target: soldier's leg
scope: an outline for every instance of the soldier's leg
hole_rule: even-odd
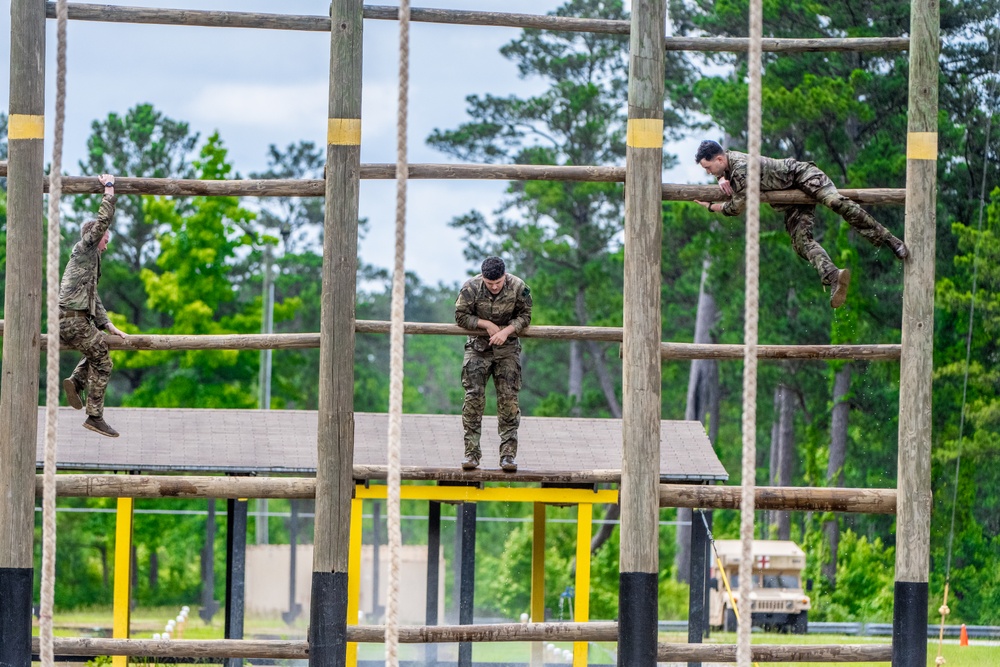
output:
[[[812,233],[815,221],[815,206],[794,206],[785,210],[785,221],[786,229],[791,238],[792,245],[798,255],[810,263],[817,271],[824,285],[832,285],[837,281],[838,269],[822,246],[814,240]]]
[[[79,337],[75,343],[76,347],[85,357],[87,364],[88,376],[86,382],[86,413],[91,417],[102,418],[103,414],[105,390],[108,384],[113,366],[109,353],[109,349],[105,340],[105,336],[91,324],[84,319],[76,318],[80,321],[87,322],[88,329],[85,334]]]
[[[69,404],[76,409],[82,409],[83,405],[79,394],[86,388],[90,372],[90,363],[87,356],[83,356],[70,376],[63,381],[63,385]],[[60,319],[60,337],[62,346],[78,348],[79,344],[91,336],[94,328],[89,322],[82,318]]]
[[[820,203],[837,213],[871,243],[877,247],[888,243],[898,255],[895,244],[902,245],[902,242],[893,235],[870,214],[855,202],[841,195],[830,179],[821,171],[817,168],[813,167],[805,173],[798,184],[800,189],[816,198]]]
[[[520,422],[519,397],[519,391],[521,387],[521,370],[519,356],[515,354],[497,360],[494,378],[497,394],[498,431],[500,438],[500,457],[507,456],[516,457],[518,446],[518,430]]]
[[[465,393],[463,405],[462,417],[464,432],[464,455],[481,458],[481,451],[480,446],[482,417],[485,405],[485,387],[489,365],[488,361],[474,352],[466,351],[461,374],[462,383]]]

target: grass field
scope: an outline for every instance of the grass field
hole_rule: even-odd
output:
[[[109,608],[87,610],[56,614],[56,636],[109,636],[112,623],[112,614]],[[1000,642],[979,644],[974,639],[969,647],[960,647],[956,642],[943,645],[943,656],[946,660],[945,667],[1000,667]],[[263,639],[305,639],[308,617],[303,614],[290,626],[277,617],[246,617],[245,622],[245,636]],[[837,635],[788,635],[753,633],[753,644],[872,644],[889,642],[889,637],[849,637]],[[161,632],[166,622],[177,615],[178,610],[173,608],[141,608],[132,612],[131,625],[133,638],[149,638],[155,633]],[[527,663],[531,649],[528,643],[484,643],[473,646],[473,661],[505,661]],[[210,624],[206,624],[193,612],[183,631],[183,639],[221,639],[224,633],[223,614],[217,613]],[[594,643],[590,649],[590,665],[615,664],[615,645],[611,643]],[[424,654],[424,646],[403,644],[400,648],[400,660],[421,659]],[[360,645],[359,659],[378,659],[384,656],[384,647],[380,645]],[[438,646],[439,659],[453,661],[457,658],[457,644],[443,644]],[[712,633],[710,643],[736,643],[735,633]],[[661,633],[660,642],[686,642],[686,634]],[[928,667],[934,667],[937,654],[937,641],[928,641]],[[766,663],[785,665],[789,667],[824,667],[830,663]],[[888,663],[850,663],[859,667],[876,666],[883,667]],[[572,651],[572,643],[555,643],[558,648]],[[37,620],[33,631],[38,632]]]

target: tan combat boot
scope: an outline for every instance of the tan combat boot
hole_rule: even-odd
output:
[[[846,300],[851,275],[849,269],[839,269],[835,282],[831,285],[833,289],[831,294],[830,301],[831,307],[835,309],[842,307]]]
[[[89,416],[83,424],[84,428],[95,432],[105,436],[115,438],[119,437],[119,433],[109,425],[107,423],[102,417],[97,417]]]
[[[63,387],[66,394],[69,405],[78,411],[83,408],[83,402],[79,394],[79,390],[74,379],[72,378],[63,379]]]

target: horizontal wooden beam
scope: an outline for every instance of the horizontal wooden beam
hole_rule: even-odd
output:
[[[301,640],[160,640],[77,638],[55,637],[54,654],[64,656],[120,655],[131,657],[176,658],[230,658],[305,659],[309,657],[309,644]],[[402,643],[452,643],[462,641],[489,642],[560,641],[617,641],[618,624],[613,622],[555,623],[446,626],[401,626],[398,640]],[[886,662],[891,660],[891,644],[872,645],[755,645],[751,647],[753,660],[763,662]],[[678,644],[658,643],[657,660],[671,662],[735,662],[736,645],[718,644]],[[384,643],[384,626],[347,626],[346,641],[364,643]],[[33,637],[32,649],[36,654],[39,649],[39,637]]]
[[[890,662],[892,658],[892,645],[887,643],[874,645],[761,645],[751,645],[752,660],[760,663],[783,662],[827,662],[836,663],[859,662]],[[736,646],[731,644],[676,644],[658,643],[657,660],[661,662],[680,663],[691,662],[736,663]]]
[[[137,178],[123,176],[116,178],[116,193],[167,196],[320,197],[326,192],[323,179],[221,180],[206,180],[163,178]],[[621,167],[522,165],[490,165],[410,164],[407,178],[446,180],[532,180],[582,182],[624,182],[625,170]],[[712,185],[662,184],[662,198],[666,201],[722,201],[726,199],[719,187]],[[905,189],[870,188],[866,189],[841,189],[840,194],[864,205],[899,205],[905,203]],[[94,177],[64,176],[63,181],[63,194],[100,194],[104,190]],[[797,189],[762,193],[761,202],[780,204],[800,204],[815,203],[814,199]],[[361,164],[361,178],[366,180],[395,179],[395,164]],[[0,161],[0,177],[6,176],[8,163]],[[46,176],[44,190],[48,192],[48,180]]]
[[[757,487],[755,493],[755,505],[757,509],[878,514],[895,514],[897,503],[896,489],[833,488],[797,487]],[[741,487],[661,484],[659,494],[660,507],[677,507],[707,509],[739,509],[742,496]]]
[[[328,16],[196,10],[165,9],[70,3],[67,16],[72,20],[193,26],[329,32],[331,23]],[[627,35],[630,31],[630,21],[497,12],[422,8],[411,8],[410,21],[459,25],[508,27],[530,29]],[[828,38],[794,39],[770,38],[762,40],[762,49],[766,52],[894,52],[908,50],[909,38]],[[678,37],[666,36],[665,51],[744,52],[748,50],[748,38],[704,37]],[[366,5],[363,11],[364,19],[398,20],[398,7]],[[55,2],[46,4],[48,18],[55,18]]]
[[[292,334],[171,335],[133,335],[124,340],[114,336],[106,337],[109,349],[171,351],[194,350],[250,350],[273,349],[280,350],[317,348],[319,344],[319,333]],[[847,360],[894,361],[900,358],[900,346],[896,344],[872,344],[868,345],[762,345],[758,347],[758,358],[768,360]],[[523,330],[520,336],[524,338],[550,340],[579,340],[622,343],[622,328],[616,327],[556,326],[536,325]],[[665,360],[692,360],[697,359],[742,360],[744,346],[735,344],[699,344],[663,342],[661,346],[661,358]],[[442,323],[411,323],[404,323],[404,332],[409,335],[440,335],[463,336],[474,333],[454,325]],[[390,322],[357,320],[355,330],[358,334],[388,334]],[[44,337],[40,342],[42,351],[47,348]],[[3,320],[0,320],[0,336],[3,336]]]
[[[59,497],[142,498],[281,498],[308,499],[315,497],[315,479],[300,477],[254,477],[66,474],[57,476],[56,492]],[[815,488],[807,487],[757,487],[757,504],[762,509],[880,514],[894,514],[896,510],[896,489]],[[543,474],[529,470],[507,473],[496,471],[403,467],[402,478],[408,481],[450,481],[473,482],[502,481],[524,483],[540,482],[573,484],[620,483],[620,470],[567,471]],[[740,487],[670,484],[660,484],[660,507],[739,509],[741,493]],[[355,465],[353,477],[358,481],[386,479],[386,466]],[[37,475],[35,496],[42,497],[42,477]]]

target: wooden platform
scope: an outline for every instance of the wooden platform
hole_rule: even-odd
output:
[[[317,416],[315,411],[110,408],[104,413],[108,422],[123,434],[117,439],[106,438],[81,427],[86,415],[81,411],[60,407],[58,437],[58,466],[63,471],[111,471],[294,474],[315,475]],[[531,472],[534,481],[544,481],[547,474],[594,470],[621,471],[621,420],[523,417],[519,433],[518,477]],[[726,481],[729,477],[714,451],[700,422],[662,421],[660,479],[664,482]],[[462,427],[459,415],[403,415],[403,466],[418,468],[442,468],[458,470],[462,454]],[[383,413],[357,413],[355,425],[355,466],[385,466],[387,462],[387,415]],[[498,469],[499,447],[496,417],[483,417],[483,469]],[[44,408],[39,408],[37,466],[42,468],[44,440]]]

